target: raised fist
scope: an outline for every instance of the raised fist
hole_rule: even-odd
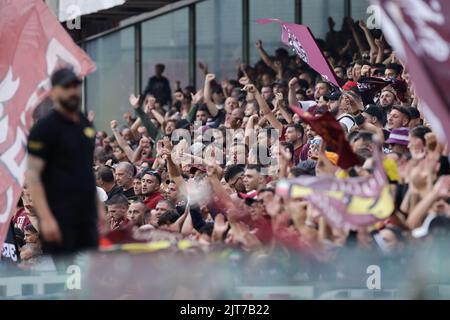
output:
[[[210,82],[214,80],[215,78],[215,74],[207,74],[206,77],[206,81]]]

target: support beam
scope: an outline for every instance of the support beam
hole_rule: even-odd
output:
[[[250,44],[249,19],[249,0],[242,0],[242,17],[243,19],[242,24],[243,28],[242,43],[242,49],[243,49],[241,62],[248,65],[250,61],[250,52],[249,48]]]
[[[196,87],[196,19],[195,4],[189,5],[189,56],[188,60],[189,66],[189,81],[190,85]]]
[[[135,26],[135,59],[134,63],[135,69],[135,93],[136,95],[141,94],[142,90],[142,48],[141,23],[137,23]]]

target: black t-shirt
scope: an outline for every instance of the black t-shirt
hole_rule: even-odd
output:
[[[168,79],[163,76],[159,77],[154,76],[149,79],[146,89],[144,91],[144,96],[148,94],[150,94],[154,95],[157,100],[163,105],[168,104],[166,103],[171,103],[172,99],[172,95],[169,82]]]
[[[114,185],[114,186],[108,193],[107,191],[108,200],[112,198],[114,195],[123,194],[123,190],[120,186],[116,185]]]
[[[57,111],[51,110],[47,115],[38,121],[30,131],[28,143],[28,153],[41,158],[46,162],[42,176],[42,180],[45,190],[48,203],[52,212],[62,229],[69,228],[79,225],[97,223],[97,194],[93,166],[93,153],[95,145],[95,131],[90,125],[88,120],[80,112],[80,123],[75,123]]]
[[[224,110],[223,109],[219,109],[217,115],[208,119],[206,125],[207,125],[211,128],[217,128],[222,124],[224,123],[226,115]]]
[[[129,199],[135,198],[134,188],[132,187],[127,190],[125,190],[123,191],[124,195],[128,198],[127,199],[131,200]]]

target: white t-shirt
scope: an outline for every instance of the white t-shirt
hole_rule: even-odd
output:
[[[351,132],[350,131],[356,124],[355,120],[354,120],[353,116],[347,113],[344,113],[337,118],[337,121],[346,126],[347,130],[347,132]]]

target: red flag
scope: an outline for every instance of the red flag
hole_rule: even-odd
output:
[[[354,153],[346,138],[346,135],[338,121],[328,112],[317,116],[314,116],[308,112],[305,112],[301,109],[295,106],[290,106],[290,108],[302,118],[305,122],[309,124],[316,133],[322,137],[327,146],[331,148],[339,155],[338,164],[342,169],[347,169],[360,163],[358,156]]]
[[[320,73],[323,78],[334,85],[338,88],[340,87],[337,77],[324,56],[321,50],[318,46],[312,33],[308,26],[284,22],[278,19],[260,19],[255,21],[262,24],[274,22],[280,24],[281,28],[281,39],[283,43],[287,45],[306,63],[313,69],[319,73]]]
[[[46,4],[41,0],[0,0],[0,150],[0,245],[2,244],[22,189],[26,164],[26,142],[28,133],[32,123],[32,114],[35,107],[47,96],[50,86],[50,76],[54,71],[63,66],[72,66],[77,74],[82,77],[95,70],[95,65],[90,59],[73,41],[57,20]]]
[[[371,0],[380,6],[381,26],[388,41],[394,48],[398,56],[405,62],[413,83],[415,83],[415,89],[424,106],[425,116],[439,136],[444,141],[450,139],[450,93],[449,89],[450,85],[450,38],[450,2],[446,0],[435,0],[431,1],[417,0]]]

